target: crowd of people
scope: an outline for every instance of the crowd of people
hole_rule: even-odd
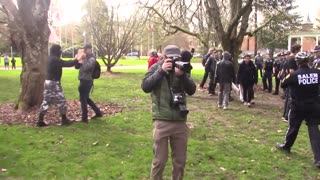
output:
[[[320,65],[320,46],[315,46],[309,53],[301,52],[301,46],[297,44],[291,47],[290,51],[286,51],[278,53],[274,56],[267,54],[265,59],[259,52],[252,62],[250,53],[243,56],[243,60],[239,62],[239,67],[237,76],[234,75],[232,60],[229,52],[224,52],[222,56],[216,55],[217,51],[213,49],[209,49],[208,55],[204,56],[203,63],[205,70],[202,82],[200,83],[199,87],[202,91],[208,75],[213,80],[209,82],[208,92],[211,96],[215,94],[210,86],[215,87],[214,83],[219,83],[219,88],[218,108],[228,109],[228,105],[230,94],[230,89],[239,89],[240,95],[240,99],[246,106],[250,107],[253,102],[254,96],[254,87],[258,82],[258,73],[262,79],[262,86],[261,90],[275,95],[279,95],[279,88],[282,87],[283,93],[284,105],[282,119],[288,123],[288,127],[284,142],[276,144],[276,148],[290,154],[293,145],[298,134],[299,129],[303,120],[305,120],[308,127],[310,142],[314,155],[314,162],[315,166],[320,167],[320,134],[318,125],[320,124],[319,117],[320,119],[319,86],[320,82],[318,81]],[[273,76],[275,83],[275,87],[273,92]],[[207,66],[207,64],[215,64],[211,66]]]
[[[258,73],[262,79],[262,91],[279,95],[279,87],[283,87],[284,110],[282,119],[288,123],[288,128],[283,143],[276,143],[276,148],[289,154],[304,119],[308,128],[310,142],[314,155],[314,165],[320,168],[320,133],[319,129],[320,107],[319,99],[320,53],[320,45],[311,50],[312,56],[301,51],[301,45],[293,45],[290,51],[279,52],[275,57],[269,54],[264,58],[259,52],[253,61],[250,54],[244,55],[242,61],[238,62],[239,68],[235,75],[233,58],[230,52],[210,49],[203,59],[202,63],[205,69],[203,78],[198,87],[202,90],[208,77],[209,83],[208,92],[211,96],[216,94],[215,90],[218,86],[218,98],[217,107],[225,110],[229,109],[229,103],[232,89],[239,92],[239,97],[245,106],[252,107],[254,96],[254,86],[258,85]],[[192,55],[189,51],[181,51],[176,45],[169,45],[164,48],[163,54],[159,57],[156,52],[152,52],[148,61],[148,70],[140,86],[144,92],[151,94],[152,106],[153,138],[153,156],[151,172],[151,179],[161,179],[168,159],[170,144],[173,167],[172,172],[172,179],[183,179],[186,160],[188,136],[187,117],[189,112],[186,101],[187,97],[193,95],[196,91],[196,85],[190,75],[192,67],[190,63]],[[54,104],[58,106],[61,117],[61,125],[69,125],[74,123],[67,118],[67,105],[61,85],[62,68],[75,66],[79,71],[79,91],[82,115],[81,122],[88,123],[88,115],[87,104],[93,109],[96,115],[91,118],[102,118],[102,112],[89,97],[90,91],[93,85],[95,66],[96,59],[92,53],[92,45],[86,45],[79,51],[74,60],[65,61],[60,59],[62,51],[61,46],[52,44],[48,61],[46,79],[44,83],[44,98],[40,108],[39,118],[36,126],[41,127],[48,126],[44,121],[44,117],[50,105]],[[276,85],[274,91],[272,84],[274,76]]]
[[[230,52],[224,52],[211,48],[201,61],[204,68],[204,73],[203,78],[199,85],[199,90],[204,91],[204,86],[207,79],[209,77],[208,95],[212,96],[216,94],[215,90],[218,86],[218,99],[217,106],[227,111],[231,97],[231,90],[239,91],[239,97],[245,106],[250,107],[256,102],[253,101],[256,87],[258,83],[259,75],[262,79],[262,86],[261,90],[274,95],[280,95],[280,86],[283,90],[284,107],[283,118],[288,124],[288,129],[283,143],[276,143],[276,148],[285,152],[290,153],[301,124],[304,119],[307,123],[310,141],[314,156],[314,165],[320,168],[320,141],[319,120],[320,116],[319,87],[320,83],[318,82],[320,63],[320,46],[316,46],[311,52],[314,54],[307,54],[301,51],[301,45],[293,45],[290,51],[286,51],[278,53],[274,56],[268,53],[265,57],[259,53],[254,58],[249,54],[245,54],[242,60],[238,62],[239,67],[236,75],[234,68],[234,62]],[[144,92],[151,93],[152,105],[152,110],[154,147],[154,157],[152,163],[151,179],[161,179],[164,168],[168,158],[168,150],[169,142],[171,147],[173,168],[172,175],[172,179],[182,179],[183,175],[186,158],[187,131],[186,122],[186,117],[189,111],[186,108],[186,95],[191,95],[195,93],[196,87],[188,72],[178,68],[174,64],[176,58],[189,64],[192,54],[187,58],[182,58],[182,54],[176,46],[170,45],[165,48],[162,58],[156,57],[152,54],[149,59],[148,72],[145,76],[141,85]],[[273,90],[273,77],[275,82],[275,87]]]

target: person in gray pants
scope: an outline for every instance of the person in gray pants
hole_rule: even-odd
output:
[[[218,62],[216,71],[215,76],[215,81],[220,84],[219,85],[220,89],[219,90],[219,95],[218,106],[219,108],[223,108],[224,110],[228,109],[229,97],[232,83],[235,79],[234,67],[232,61],[232,57],[230,53],[226,51],[223,54],[223,60]]]

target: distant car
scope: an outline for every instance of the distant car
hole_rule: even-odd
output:
[[[131,52],[126,55],[128,56],[135,56],[139,57],[139,52]]]

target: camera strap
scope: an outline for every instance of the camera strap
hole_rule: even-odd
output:
[[[168,84],[167,82],[169,91],[171,97],[170,100],[171,98],[171,103],[169,104],[173,104],[173,96],[174,98],[172,87],[173,77],[174,79],[173,74],[174,73],[169,73],[169,74],[165,76],[167,80]]]

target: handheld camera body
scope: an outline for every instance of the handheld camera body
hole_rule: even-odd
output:
[[[185,101],[182,93],[171,93],[173,94],[172,97],[172,103],[173,107],[177,107],[179,111],[181,116],[185,118],[189,112],[189,110],[187,110],[186,103]]]
[[[186,73],[190,73],[193,68],[190,63],[191,62],[185,62],[181,61],[181,58],[179,57],[170,57],[171,60],[172,58],[172,68],[171,72],[174,72],[174,69],[175,67],[181,70]]]

